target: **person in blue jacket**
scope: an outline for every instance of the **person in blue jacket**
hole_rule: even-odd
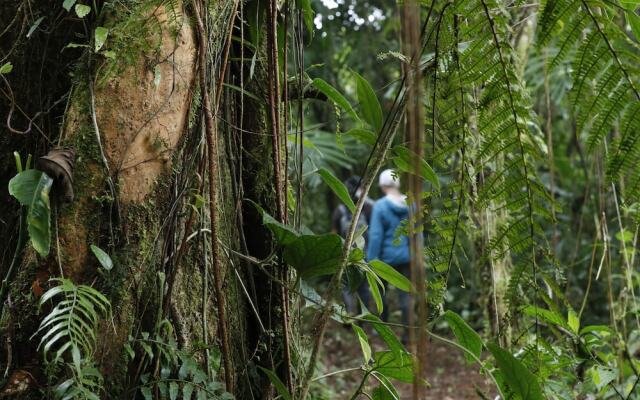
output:
[[[392,169],[388,169],[381,172],[379,178],[379,186],[385,196],[376,201],[373,207],[368,233],[367,260],[371,261],[377,259],[388,264],[407,277],[410,278],[410,255],[409,238],[398,230],[399,226],[409,218],[409,208],[406,202],[406,197],[400,190],[400,180]],[[402,319],[404,324],[408,326],[409,294],[403,291],[399,291],[399,301],[402,312]],[[386,295],[383,300],[383,309],[382,318],[385,322],[388,316],[388,309]]]

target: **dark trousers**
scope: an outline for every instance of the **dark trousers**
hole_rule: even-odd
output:
[[[398,304],[401,310],[402,316],[402,323],[407,326],[409,322],[409,305],[410,293],[396,289],[396,291],[398,298]],[[382,321],[388,322],[389,310],[387,291],[388,291],[388,283],[384,280],[385,289],[385,293],[381,293],[383,301],[383,311],[381,317]],[[398,265],[393,265],[391,266],[410,280],[410,264],[402,264]]]
[[[370,289],[366,279],[360,286],[355,293],[351,293],[347,285],[343,285],[343,297],[347,312],[351,314],[358,314],[358,301],[356,297],[356,292],[365,306],[371,310],[375,310],[375,304],[373,304]],[[408,326],[409,303],[410,293],[399,290],[395,290],[398,296],[398,304],[402,313],[402,323]],[[386,294],[388,290],[388,283],[383,280],[385,287],[384,293],[381,293],[383,304],[383,311],[380,318],[384,321],[388,323],[389,310],[388,297]],[[410,264],[402,264],[391,266],[406,277],[410,279]]]
[[[365,280],[359,287],[355,292],[351,292],[347,284],[343,285],[343,297],[346,309],[347,312],[352,315],[358,314],[359,306],[358,300],[356,294],[361,300],[368,309],[370,305],[371,296],[367,282]]]

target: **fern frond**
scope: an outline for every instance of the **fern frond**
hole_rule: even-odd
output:
[[[631,173],[637,169],[638,162],[640,161],[640,135],[636,134],[640,131],[640,118],[636,118],[640,113],[640,102],[631,105],[627,108],[621,120],[620,125],[621,129],[620,134],[620,139],[613,147],[609,160],[608,171],[612,177],[619,177],[623,170]]]
[[[543,5],[542,15],[538,28],[539,46],[546,46],[554,42],[560,48],[551,66],[556,68],[569,54],[573,54],[572,66],[573,84],[570,95],[579,132],[587,135],[589,147],[592,149],[601,144],[604,140],[616,127],[620,127],[624,132],[619,140],[615,140],[613,151],[609,153],[607,175],[628,180],[623,195],[634,202],[640,200],[640,193],[636,190],[637,172],[628,166],[639,158],[636,146],[640,132],[637,128],[640,124],[640,114],[637,110],[637,105],[640,101],[640,92],[636,86],[640,80],[640,72],[637,67],[638,63],[638,45],[629,40],[626,34],[615,21],[622,10],[606,1],[564,0],[547,0]]]
[[[43,350],[45,359],[54,363],[61,363],[68,354],[74,361],[75,374],[82,376],[83,372],[79,360],[90,360],[95,352],[97,324],[100,318],[107,315],[110,311],[110,304],[107,298],[92,287],[81,285],[75,285],[72,281],[62,278],[57,278],[52,280],[58,284],[43,295],[40,301],[41,306],[45,304],[50,300],[57,298],[61,298],[54,308],[42,321],[35,335],[42,334],[38,348]],[[49,360],[49,354],[57,348],[54,358]]]

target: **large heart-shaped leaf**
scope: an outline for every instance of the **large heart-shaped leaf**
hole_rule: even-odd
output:
[[[277,243],[281,245],[286,245],[291,243],[295,241],[299,236],[299,235],[293,228],[283,224],[275,219],[260,206],[253,201],[249,201],[256,209],[262,216],[262,220],[263,224],[271,230]]]
[[[395,379],[402,382],[412,383],[414,379],[413,366],[413,362],[411,354],[406,352],[383,351],[374,353],[374,360],[373,369],[388,378]]]
[[[283,254],[285,262],[295,268],[303,279],[308,279],[316,276],[329,275],[335,273],[339,264],[342,254],[343,241],[341,237],[332,233],[333,234],[315,235],[302,235],[290,243],[285,246]]]
[[[374,389],[372,393],[372,400],[400,400],[400,396],[396,389],[390,381],[384,375],[374,372],[373,374],[378,381],[380,382],[379,386]]]

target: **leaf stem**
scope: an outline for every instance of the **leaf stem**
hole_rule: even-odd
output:
[[[492,373],[475,354],[456,342],[445,338],[434,333],[430,331],[427,331],[427,334],[431,337],[442,342],[457,348],[461,350],[472,358],[478,363],[483,371],[487,373],[495,385],[501,398],[506,399],[495,377]]]

